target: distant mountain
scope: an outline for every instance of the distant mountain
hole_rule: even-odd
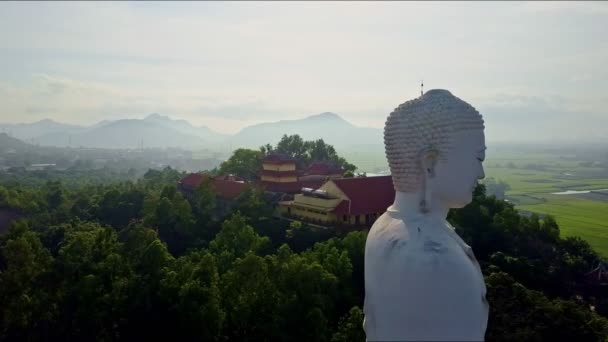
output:
[[[163,123],[148,120],[132,119],[123,119],[95,125],[81,132],[75,134],[55,133],[51,133],[34,139],[42,145],[55,146],[67,146],[68,143],[72,146],[94,147],[105,148],[133,148],[141,146],[146,147],[181,147],[192,148],[203,147],[205,144],[205,140],[198,136],[183,133]]]
[[[103,120],[97,123],[92,126],[88,127],[90,128],[93,128],[102,126],[112,122],[111,120]]]
[[[0,133],[0,152],[5,153],[10,151],[8,150],[13,150],[16,152],[20,152],[28,149],[32,146],[16,138],[10,136],[6,133]]]
[[[130,147],[137,147],[141,144],[145,147],[201,147],[205,145],[205,140],[198,136],[183,133],[167,125],[157,122],[144,120],[128,119],[115,121],[89,130],[82,137],[78,137],[77,144],[84,146],[107,147],[111,148]]]
[[[127,119],[111,121],[105,120],[89,127],[61,124],[48,119],[29,124],[0,124],[0,132],[4,131],[21,139],[45,146],[76,146],[110,148],[125,148],[138,147],[143,143],[143,147],[175,147],[194,148],[203,147],[207,144],[218,142],[227,137],[215,132],[206,127],[194,127],[184,120],[174,120],[168,117],[157,114],[152,114],[143,119]]]
[[[345,120],[335,113],[327,112],[307,117],[303,119],[291,120],[283,120],[276,122],[258,124],[244,128],[238,133],[229,139],[233,146],[254,147],[258,147],[267,143],[275,144],[280,140],[283,135],[299,134],[304,140],[323,139],[324,141],[337,147],[346,147],[358,145],[381,144],[383,140],[381,130],[376,128],[360,127],[354,125]]]
[[[111,121],[105,120],[89,127],[61,124],[48,119],[29,124],[0,124],[0,132],[5,131],[18,138],[44,146],[75,146],[109,148],[129,148],[141,146],[152,147],[214,148],[230,145],[234,148],[243,147],[256,148],[267,143],[276,144],[284,134],[298,134],[305,140],[321,139],[339,148],[367,145],[382,144],[382,133],[380,129],[355,126],[334,113],[328,112],[300,119],[258,124],[244,128],[238,133],[232,136],[220,134],[204,126],[197,127],[184,120],[174,120],[169,117],[154,113],[142,119],[126,119]]]
[[[167,116],[163,116],[155,113],[148,116],[143,120],[149,122],[153,122],[176,130],[182,133],[195,136],[200,137],[207,141],[212,142],[218,142],[224,140],[229,136],[222,134],[218,133],[212,130],[205,126],[196,127],[191,125],[188,121],[184,120],[173,120]]]
[[[49,119],[45,119],[32,123],[6,124],[0,124],[0,132],[4,132],[8,133],[12,136],[25,141],[30,141],[44,135],[55,133],[70,134],[81,132],[85,130],[86,128],[82,126],[72,125],[60,123]]]

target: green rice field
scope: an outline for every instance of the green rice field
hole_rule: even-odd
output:
[[[544,203],[520,205],[516,205],[517,208],[534,212],[551,215],[557,219],[562,236],[579,236],[588,241],[593,248],[605,257],[608,257],[608,201],[598,201],[579,198],[572,195],[552,195],[544,197],[548,200]]]
[[[579,236],[589,242],[592,247],[604,257],[608,257],[608,196],[581,194],[556,195],[552,193],[570,190],[591,190],[608,189],[608,177],[606,168],[581,167],[578,161],[567,161],[560,159],[553,155],[517,155],[505,156],[501,155],[497,158],[492,158],[485,163],[486,176],[505,181],[512,188],[506,192],[506,199],[512,202],[519,209],[553,216],[559,225],[562,236]],[[543,165],[534,169],[524,167],[530,164]]]

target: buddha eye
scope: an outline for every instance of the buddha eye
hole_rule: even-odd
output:
[[[485,161],[484,160],[484,158],[479,158],[478,156],[477,160],[481,162]]]

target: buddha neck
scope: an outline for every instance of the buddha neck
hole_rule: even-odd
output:
[[[405,217],[428,217],[429,219],[446,220],[449,209],[438,201],[433,201],[432,198],[426,207],[430,210],[423,214],[420,210],[420,202],[422,198],[421,194],[417,192],[404,192],[396,191],[395,201],[391,207],[389,207],[387,211],[397,212],[401,213]]]

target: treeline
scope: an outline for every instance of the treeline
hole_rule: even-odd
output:
[[[288,223],[275,219],[260,192],[251,188],[226,208],[205,183],[191,196],[184,196],[175,186],[183,174],[168,168],[161,171],[150,171],[136,181],[78,186],[52,181],[39,188],[11,183],[0,189],[0,207],[20,209],[28,218],[17,222],[0,241],[0,340],[136,340],[153,339],[223,341],[363,341],[363,266],[366,232],[337,233],[331,230],[317,231],[299,222]],[[554,340],[605,341],[608,337],[606,290],[586,283],[584,275],[600,262],[597,254],[580,238],[560,238],[558,225],[551,218],[521,217],[510,204],[485,195],[485,188],[479,185],[470,206],[450,212],[449,219],[466,241],[472,245],[485,273],[491,311],[487,339],[493,341],[523,341]]]
[[[59,181],[67,188],[79,188],[86,185],[100,185],[128,181],[136,181],[146,173],[149,169],[140,169],[130,168],[123,170],[107,167],[96,169],[87,166],[80,168],[75,167],[65,170],[57,170],[53,169],[28,171],[23,167],[14,168],[10,168],[4,172],[0,171],[0,185],[5,188],[9,186],[20,185],[30,188],[35,187],[43,187],[49,182]]]
[[[356,166],[347,162],[343,157],[339,156],[333,146],[325,143],[323,139],[306,141],[296,134],[294,135],[284,135],[276,146],[269,144],[262,146],[257,150],[241,148],[235,150],[230,158],[221,164],[217,172],[220,174],[233,174],[248,180],[255,180],[259,178],[259,171],[262,167],[262,161],[265,156],[269,154],[276,153],[283,154],[294,158],[298,169],[305,169],[313,162],[327,162],[341,167],[343,171],[352,175],[357,168]]]
[[[330,340],[338,323],[356,305],[361,294],[353,292],[353,267],[350,260],[360,254],[365,242],[365,233],[354,233],[342,239],[328,240],[309,249],[316,241],[330,238],[329,232],[316,232],[305,226],[293,225],[271,218],[272,211],[253,187],[240,196],[223,218],[214,215],[217,198],[205,184],[188,200],[174,186],[182,174],[171,169],[148,172],[137,184],[129,182],[70,190],[53,181],[40,189],[4,189],[11,194],[21,194],[19,200],[32,199],[36,205],[20,207],[30,217],[13,225],[8,234],[0,238],[0,336],[6,340],[38,339],[101,340],[159,338],[186,340]],[[360,309],[354,308],[353,315],[360,315]]]

